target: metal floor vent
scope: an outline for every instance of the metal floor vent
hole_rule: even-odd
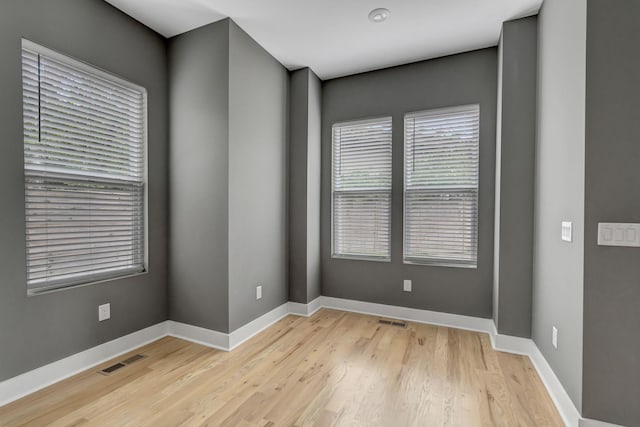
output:
[[[109,375],[114,372],[126,366],[122,363],[117,363],[104,369],[100,371],[99,372],[104,375]]]
[[[130,357],[124,360],[99,371],[102,375],[109,375],[116,371],[134,363],[146,357],[145,355],[136,354],[136,355]]]
[[[404,322],[397,321],[393,321],[381,319],[377,322],[379,323],[393,326],[402,327],[406,327],[406,323]]]
[[[130,365],[146,357],[145,355],[137,354],[136,354],[121,362],[122,363],[126,365]]]

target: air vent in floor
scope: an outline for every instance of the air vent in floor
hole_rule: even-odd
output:
[[[137,354],[133,356],[132,356],[125,360],[120,363],[122,363],[126,365],[130,365],[146,357],[145,355]]]
[[[406,327],[406,323],[405,322],[395,321],[386,320],[380,319],[378,322],[382,324],[390,325],[400,327]]]
[[[116,371],[134,363],[146,357],[146,355],[136,354],[124,360],[106,368],[98,372],[104,375],[109,375]]]
[[[117,363],[104,369],[100,371],[100,373],[105,375],[109,375],[114,372],[120,369],[125,367],[126,365],[122,363]]]

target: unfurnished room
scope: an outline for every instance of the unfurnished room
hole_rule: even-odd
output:
[[[629,0],[0,0],[0,427],[40,426],[300,426],[443,427],[505,426],[640,427],[640,1]]]

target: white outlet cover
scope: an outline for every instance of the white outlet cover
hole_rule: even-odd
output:
[[[101,305],[98,308],[98,319],[100,322],[103,321],[110,319],[110,303],[105,304]]]
[[[260,285],[256,287],[256,299],[258,300],[262,298],[262,285]]]
[[[404,280],[403,286],[403,290],[406,292],[412,292],[412,281],[410,280]]]
[[[556,327],[554,325],[552,328],[552,344],[555,349],[559,348],[558,347],[558,331]]]

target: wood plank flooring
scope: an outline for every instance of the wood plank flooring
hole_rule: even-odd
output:
[[[96,372],[129,356],[124,356],[47,388],[0,409],[0,426],[264,426],[389,426],[562,426],[562,421],[528,358],[494,351],[486,334],[408,322],[406,328],[378,323],[378,317],[324,309],[309,318],[288,316],[230,353],[216,350],[170,337],[159,340],[135,351],[147,357],[108,376]]]

